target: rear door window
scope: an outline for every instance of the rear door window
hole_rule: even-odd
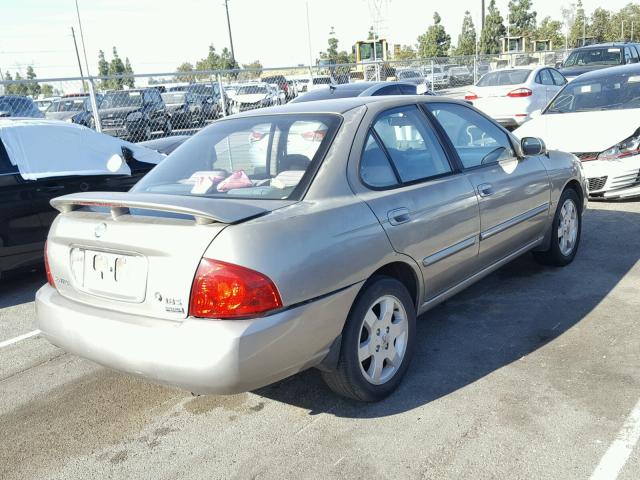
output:
[[[467,169],[495,163],[502,160],[512,158],[516,155],[506,133],[496,125],[485,117],[472,109],[462,105],[449,103],[430,103],[425,105],[443,128],[458,154],[463,165]]]
[[[552,69],[548,69],[551,73],[555,85],[559,86],[563,86],[566,82],[566,80],[562,74],[556,70]]]
[[[388,188],[398,185],[398,180],[389,159],[374,134],[370,131],[365,146],[361,159],[360,168],[360,176],[364,183],[370,187],[377,188]]]
[[[409,183],[448,173],[452,170],[445,153],[434,132],[428,125],[423,114],[416,106],[413,105],[390,110],[382,115],[373,125],[373,129],[382,142],[402,182]]]
[[[543,85],[554,85],[554,82],[552,78],[551,74],[548,69],[544,69],[539,72],[540,83]]]

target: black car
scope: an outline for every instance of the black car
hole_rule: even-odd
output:
[[[449,85],[453,87],[458,86],[470,85],[474,83],[473,74],[469,68],[465,66],[454,66],[448,69],[448,73]]]
[[[329,85],[325,88],[321,88],[313,90],[295,98],[289,103],[297,103],[321,100],[352,97],[367,96],[402,95],[417,95],[417,85],[406,82],[357,82],[343,85]],[[436,95],[431,91],[427,90],[423,95]]]
[[[282,75],[272,75],[268,76],[262,77],[260,81],[264,83],[271,84],[277,84],[280,88],[285,94],[287,100],[294,98],[294,90],[289,88],[288,80]]]
[[[229,101],[224,92],[220,87],[218,83],[192,83],[192,84],[180,86],[174,86],[167,89],[167,92],[187,92],[198,97],[201,103],[203,114],[206,119],[216,119],[221,117],[223,112],[223,105],[227,105],[227,115],[228,113],[228,105]]]
[[[20,117],[43,118],[44,114],[40,111],[32,100],[28,97],[20,95],[0,95],[0,117]]]
[[[57,174],[54,169],[64,169],[64,160],[56,160],[56,166],[52,165],[52,176],[28,180],[21,170],[11,160],[9,152],[14,152],[18,144],[14,145],[0,138],[0,278],[3,273],[24,268],[36,267],[42,264],[43,248],[50,226],[58,212],[50,206],[51,199],[66,194],[91,191],[127,191],[156,164],[139,161],[136,157],[139,151],[135,153],[122,142],[121,156],[129,167],[130,174],[110,174],[108,170],[103,174]],[[52,130],[51,137],[60,139],[51,147],[51,157],[62,158],[65,152],[75,148],[80,148],[86,151],[86,158],[89,162],[95,151],[92,147],[91,136],[80,135],[75,142],[72,130],[68,135],[65,129],[77,129],[71,124],[47,124],[39,128],[60,129],[60,133]],[[181,143],[185,140],[179,138],[174,144],[155,146],[160,153],[165,153],[174,148],[175,143]],[[94,132],[88,132],[92,135],[101,135]],[[156,154],[140,148],[146,153]],[[6,148],[10,144],[15,148]],[[26,123],[30,120],[19,120]]]
[[[91,128],[95,128],[95,123],[93,115],[93,111],[91,102],[91,98],[86,98],[83,103],[82,110],[74,115],[71,119],[73,123],[85,126]],[[98,93],[96,95],[96,103],[99,109],[102,100],[105,95]]]
[[[570,80],[584,73],[599,69],[640,62],[640,44],[636,43],[613,43],[594,44],[574,49],[560,67],[560,72],[569,80]]]
[[[207,117],[204,108],[207,103],[203,96],[197,95],[187,91],[172,91],[160,94],[161,95],[171,119],[173,129],[182,129],[191,128],[204,125]]]
[[[149,140],[153,132],[161,130],[167,135],[171,134],[172,128],[171,118],[158,89],[154,88],[119,90],[106,92],[98,109],[102,132],[114,136],[134,141]]]

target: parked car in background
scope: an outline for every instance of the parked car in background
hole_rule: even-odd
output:
[[[432,89],[443,88],[448,87],[448,77],[445,73],[443,68],[437,65],[433,65],[433,68],[430,66],[423,67],[421,71],[423,76],[428,79],[430,85],[432,85]]]
[[[594,198],[613,199],[640,197],[640,64],[629,65],[598,70],[583,74],[565,86],[541,114],[515,131],[518,136],[539,135],[550,148],[572,152],[580,159],[589,184],[589,195]]]
[[[636,43],[622,43],[615,42],[611,43],[604,43],[585,46],[573,50],[561,65],[560,71],[568,80],[572,80],[581,74],[595,70],[615,66],[636,63],[640,60],[640,44]]]
[[[44,118],[44,115],[38,108],[31,98],[20,95],[0,95],[0,117],[19,117]]]
[[[162,137],[146,141],[140,142],[136,144],[156,151],[167,156],[171,153],[192,136],[190,135],[172,135],[167,137]]]
[[[119,90],[106,92],[98,110],[100,120],[103,133],[114,136],[130,139],[134,141],[149,140],[154,131],[162,130],[168,136],[172,130],[171,119],[158,89],[154,88]]]
[[[61,97],[49,97],[41,99],[38,99],[34,100],[34,103],[39,110],[44,113],[52,102],[57,99]]]
[[[396,69],[395,77],[399,81],[410,83],[421,86],[426,90],[432,89],[428,77],[425,77],[420,69],[415,68],[407,68],[403,69]]]
[[[307,85],[306,91],[308,92],[319,88],[322,89],[329,85],[335,85],[337,84],[331,76],[327,75],[317,75],[310,79]]]
[[[223,111],[223,105],[226,105],[227,99],[224,92],[224,88],[221,92],[219,84],[216,82],[212,83],[194,83],[182,86],[169,87],[168,91],[179,91],[188,92],[201,98],[201,105],[204,117],[207,119],[212,119],[221,118]],[[225,97],[223,101],[223,96]]]
[[[450,68],[448,72],[448,81],[450,86],[455,87],[469,85],[473,84],[473,74],[470,69],[466,66],[456,66]]]
[[[301,94],[302,93],[306,93],[307,91],[310,80],[310,78],[299,78],[295,80],[296,87],[296,91],[297,95]]]
[[[282,89],[276,84],[268,84],[268,86],[271,90],[273,95],[277,98],[277,105],[281,105],[287,103],[287,99],[286,95]],[[295,96],[291,97],[295,99]]]
[[[84,110],[85,101],[90,100],[89,96],[74,96],[72,97],[63,97],[52,102],[45,113],[45,117],[49,119],[65,121],[72,121],[72,117]]]
[[[39,119],[0,119],[0,273],[41,264],[44,243],[50,226],[57,213],[49,204],[52,199],[63,194],[96,190],[127,191],[145,174],[164,158],[158,152],[69,123]]]
[[[291,101],[290,103],[299,103],[313,101],[341,98],[372,96],[399,95],[418,95],[418,87],[415,83],[401,82],[357,82],[343,85],[333,85],[320,89],[316,89],[312,91],[301,95]],[[428,95],[435,95],[430,90],[421,94]]]
[[[558,93],[567,82],[565,78],[554,68],[546,67],[517,67],[498,70],[486,74],[479,80],[475,86],[471,87],[465,96],[465,100],[472,102],[474,106],[489,115],[506,128],[515,128],[530,120],[532,113],[545,107],[550,100]]]
[[[277,95],[269,85],[264,83],[257,83],[255,84],[245,84],[237,88],[236,93],[230,100],[230,113],[233,114],[254,109],[278,105],[279,100]]]
[[[534,250],[539,261],[562,267],[572,262],[578,250],[586,191],[579,163],[573,155],[547,150],[538,138],[517,139],[465,102],[430,96],[352,98],[283,106],[240,114],[208,126],[170,155],[128,193],[85,193],[56,198],[52,203],[61,213],[51,227],[46,250],[48,283],[36,294],[37,327],[52,344],[107,366],[199,393],[228,394],[256,389],[314,366],[320,368],[329,386],[342,395],[362,401],[378,401],[393,392],[407,370],[417,342],[416,317],[525,252]],[[248,164],[246,153],[259,136],[272,147]],[[289,139],[307,132],[312,146],[298,151],[299,142]]]
[[[294,97],[293,90],[290,91],[287,79],[282,75],[271,75],[262,77],[260,81],[267,84],[277,84],[285,94],[287,100],[288,100]]]
[[[90,97],[84,99],[82,107],[82,110],[74,115],[71,120],[74,123],[85,126],[90,128],[95,129],[95,120],[93,114],[93,109]],[[96,104],[99,108],[102,100],[104,96],[102,93],[96,93]]]
[[[190,128],[204,125],[206,118],[203,107],[206,102],[205,98],[187,91],[170,91],[161,94],[171,120],[172,127],[180,129]]]

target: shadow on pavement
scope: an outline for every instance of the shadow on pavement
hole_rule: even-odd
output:
[[[402,384],[393,395],[378,404],[366,404],[345,400],[331,393],[321,380],[319,372],[310,370],[254,392],[262,396],[310,410],[311,414],[330,413],[340,417],[368,418],[391,415],[413,409],[464,387],[536,350],[561,335],[584,318],[605,298],[640,258],[637,240],[640,236],[640,214],[620,211],[589,210],[585,216],[581,247],[575,261],[565,269],[539,266],[528,253],[418,318],[418,340],[413,361]]]
[[[8,272],[3,274],[2,279],[0,279],[0,308],[6,308],[30,302],[34,300],[36,291],[47,282],[43,269],[33,271]]]

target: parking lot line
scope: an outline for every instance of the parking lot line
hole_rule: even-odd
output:
[[[616,438],[600,461],[590,478],[592,480],[615,480],[626,463],[634,448],[640,438],[640,399],[627,418]]]
[[[14,344],[37,335],[41,333],[41,331],[39,330],[35,330],[25,334],[0,342],[0,348],[3,348]]]

